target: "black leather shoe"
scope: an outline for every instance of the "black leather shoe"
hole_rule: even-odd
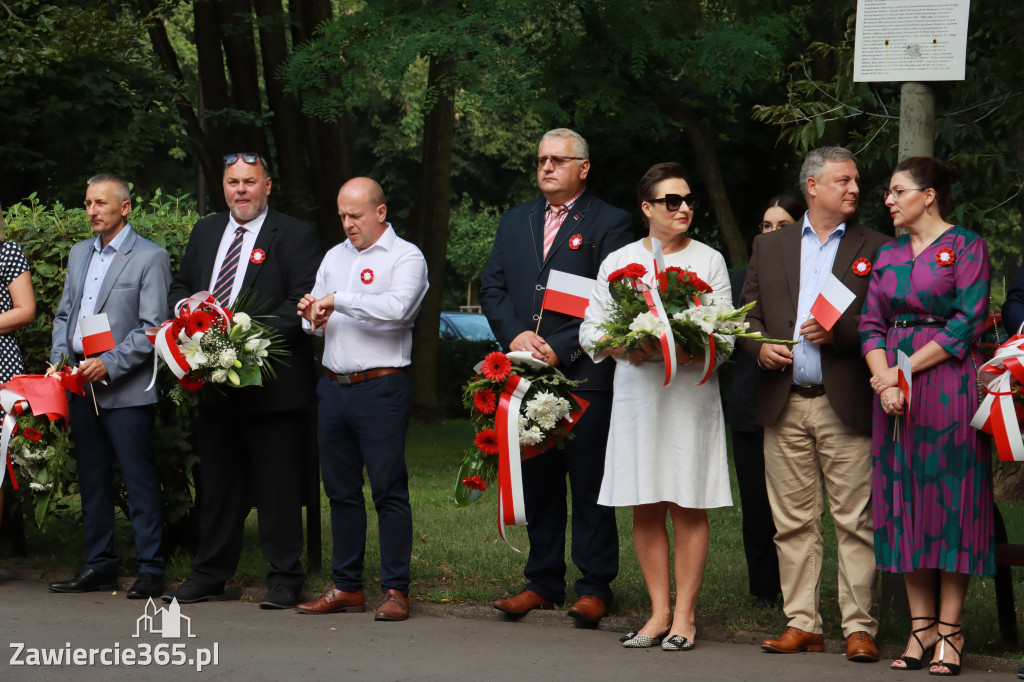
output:
[[[259,603],[260,609],[290,609],[296,606],[298,595],[288,588],[280,584],[275,584],[270,586],[267,592]]]
[[[126,595],[128,599],[136,599],[155,598],[160,597],[163,591],[163,582],[162,577],[149,573],[140,573],[139,577],[129,589]]]
[[[81,593],[102,590],[113,590],[117,588],[117,576],[113,574],[101,573],[85,567],[74,577],[69,580],[49,583],[50,592],[65,593]]]
[[[207,601],[223,601],[227,599],[222,588],[219,591],[203,587],[197,583],[187,579],[179,588],[162,595],[161,600],[166,603],[171,603],[175,598],[179,604],[186,604],[197,603]]]

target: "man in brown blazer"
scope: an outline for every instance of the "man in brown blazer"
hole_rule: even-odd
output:
[[[878,650],[873,640],[878,623],[870,614],[875,570],[871,510],[870,376],[860,349],[857,326],[870,277],[853,265],[861,259],[872,261],[887,237],[852,221],[859,200],[859,177],[852,153],[838,146],[811,150],[801,169],[801,184],[810,210],[795,224],[755,238],[742,302],[758,301],[748,316],[750,328],[772,338],[791,338],[799,342],[793,346],[739,340],[740,348],[756,359],[762,371],[757,392],[757,420],[764,428],[766,482],[775,524],[784,606],[789,625],[780,637],[762,642],[763,650],[779,653],[823,650],[823,633],[819,604],[823,545],[824,481],[838,541],[839,597],[849,660],[878,661]],[[830,271],[857,296],[829,332],[809,313]]]

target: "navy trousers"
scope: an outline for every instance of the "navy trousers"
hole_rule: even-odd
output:
[[[377,515],[381,558],[381,591],[394,589],[408,597],[412,543],[412,514],[409,501],[408,476],[404,453],[411,401],[411,386],[409,374],[404,372],[381,377],[353,385],[341,385],[328,377],[322,378],[317,388],[319,399],[317,431],[323,484],[330,502],[333,545],[332,567],[335,586],[342,591],[362,590],[367,518],[363,493],[363,470],[365,466]]]
[[[766,486],[763,447],[763,430],[758,426],[755,431],[743,431],[732,428],[733,453],[742,509],[742,534],[748,573],[749,590],[754,596],[774,600],[781,592],[778,557],[774,539],[776,532]]]
[[[162,499],[160,477],[151,448],[151,433],[155,414],[151,405],[108,409],[100,407],[97,415],[87,387],[85,397],[71,394],[69,403],[71,435],[74,441],[81,496],[85,542],[84,554],[86,567],[102,573],[117,574],[119,560],[113,549],[114,519],[113,465],[115,456],[119,463],[127,491],[131,524],[134,532],[139,572],[163,576],[165,564],[161,550],[162,532]]]
[[[526,587],[549,601],[563,603],[565,591],[565,552],[567,517],[567,474],[572,493],[572,560],[582,573],[575,585],[576,596],[593,595],[610,605],[612,599],[611,582],[618,573],[618,536],[614,508],[598,505],[597,500],[603,476],[608,429],[611,412],[611,392],[579,391],[580,397],[590,401],[590,406],[572,432],[576,437],[566,441],[565,450],[554,447],[522,463],[522,470],[530,549],[524,573],[528,581]]]

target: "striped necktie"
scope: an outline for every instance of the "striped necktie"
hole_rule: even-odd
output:
[[[546,259],[557,234],[568,211],[566,206],[558,206],[550,205],[545,216],[545,222],[543,248],[543,258]]]
[[[212,293],[219,305],[228,306],[237,270],[245,232],[248,230],[241,226],[236,229],[235,234],[221,267],[216,284]]]

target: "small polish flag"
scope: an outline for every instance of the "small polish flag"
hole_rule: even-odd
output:
[[[552,269],[549,276],[542,304],[543,309],[550,310],[580,318],[584,317],[596,280]]]
[[[855,299],[856,295],[843,284],[840,280],[830,273],[821,291],[810,309],[812,316],[829,332],[839,318]]]
[[[901,349],[897,353],[898,387],[903,394],[905,402],[904,412],[905,416],[909,418],[911,403],[912,377],[912,367],[910,359]]]
[[[79,323],[82,336],[83,354],[88,357],[113,349],[116,345],[114,340],[106,313],[101,313],[87,317],[81,318]]]

